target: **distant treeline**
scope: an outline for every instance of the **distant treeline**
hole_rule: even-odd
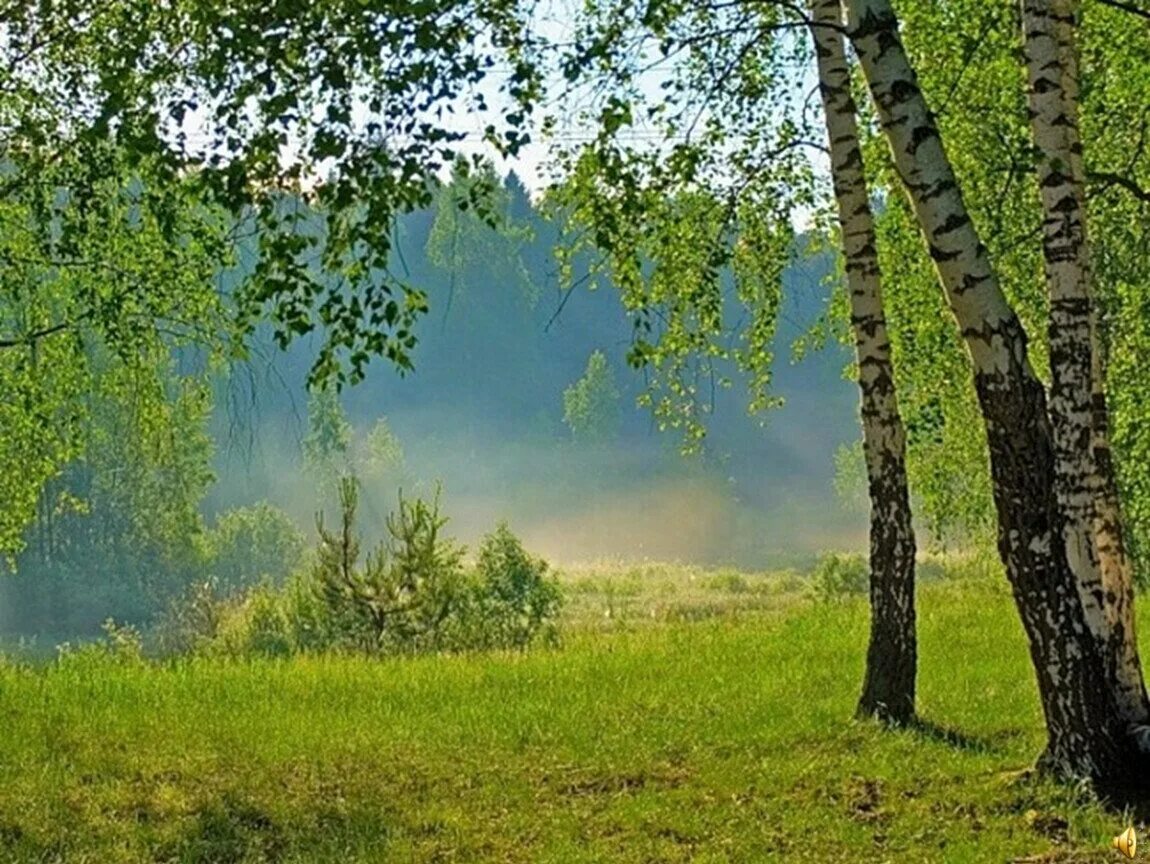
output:
[[[83,400],[81,450],[46,486],[11,579],[0,582],[0,625],[9,635],[38,634],[50,639],[95,632],[106,617],[144,624],[189,587],[227,570],[229,586],[283,579],[293,563],[270,561],[268,549],[299,547],[281,518],[250,506],[269,500],[304,534],[312,531],[314,513],[335,503],[307,467],[307,441],[329,433],[347,438],[333,445],[344,469],[367,473],[364,521],[380,523],[401,487],[425,494],[443,480],[446,510],[468,536],[504,517],[537,523],[524,532],[556,555],[619,553],[732,558],[753,565],[767,548],[780,550],[813,502],[832,502],[833,453],[857,437],[855,393],[842,373],[848,356],[836,343],[792,366],[789,347],[827,312],[829,258],[796,253],[779,322],[775,386],[787,405],[762,417],[748,417],[746,392],[733,369],[731,386],[703,380],[700,403],[709,431],[702,453],[683,461],[675,431],[659,432],[648,410],[635,405],[645,379],[626,363],[634,327],[610,284],[591,291],[580,275],[589,262],[577,260],[565,276],[555,260],[560,230],[514,175],[496,182],[494,221],[459,206],[463,178],[439,188],[432,207],[399,220],[392,268],[427,296],[429,312],[418,321],[413,373],[400,377],[389,364],[375,363],[362,383],[318,400],[305,386],[319,340],[305,337],[281,351],[268,331],[256,330],[246,358],[224,367],[208,364],[199,348],[179,347],[125,367],[113,357],[93,357],[95,377]],[[226,294],[257,256],[254,239],[234,270],[219,277]],[[379,446],[393,449],[386,472],[368,465]],[[632,533],[608,524],[616,513],[632,513]],[[677,535],[691,542],[662,544]],[[774,536],[761,526],[774,519]]]

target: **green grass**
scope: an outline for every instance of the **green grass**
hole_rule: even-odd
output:
[[[773,601],[691,621],[650,621],[642,603],[659,597],[640,572],[629,596],[634,614],[607,631],[578,627],[561,649],[518,656],[442,657],[388,661],[322,658],[275,662],[192,661],[159,667],[80,656],[42,669],[0,669],[0,862],[518,862],[1003,861],[1045,854],[1108,861],[1107,843],[1124,819],[1062,789],[1018,777],[1042,746],[1040,715],[1020,628],[1003,583],[930,584],[921,591],[921,711],[956,734],[887,731],[851,720],[861,669],[868,613],[859,599],[821,606],[758,587],[770,578],[699,575],[667,596]],[[594,584],[579,590],[590,622],[601,596]]]
[[[718,617],[729,618],[790,610],[809,592],[807,582],[793,570],[750,573],[726,568],[712,571],[701,567],[654,563],[630,564],[606,561],[567,569],[558,574],[565,588],[566,599],[562,624],[565,630],[615,632],[671,622],[686,622]]]

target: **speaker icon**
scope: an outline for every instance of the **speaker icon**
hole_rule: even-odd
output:
[[[1132,826],[1124,832],[1114,837],[1112,843],[1113,847],[1129,859],[1133,859],[1136,853],[1137,845],[1136,835]]]

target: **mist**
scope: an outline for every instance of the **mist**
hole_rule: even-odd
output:
[[[866,513],[845,507],[833,491],[835,453],[858,439],[857,388],[843,376],[850,352],[835,342],[793,363],[792,344],[828,313],[830,259],[798,250],[786,276],[776,338],[772,391],[784,404],[756,417],[748,416],[746,383],[730,368],[731,386],[710,392],[702,453],[683,457],[681,432],[659,430],[649,410],[636,405],[645,379],[626,362],[634,330],[614,289],[564,291],[555,274],[556,229],[543,219],[513,175],[504,182],[510,226],[521,232],[514,242],[477,223],[442,218],[452,204],[404,217],[398,250],[412,282],[426,288],[430,310],[418,326],[413,372],[400,377],[384,360],[373,362],[364,381],[343,390],[329,407],[347,438],[339,463],[362,484],[358,527],[366,547],[382,538],[399,495],[439,498],[447,533],[473,549],[483,536],[505,520],[531,551],[560,569],[598,561],[657,561],[758,570],[808,567],[820,551],[865,549]],[[96,631],[105,618],[142,624],[184,586],[204,579],[201,536],[237,509],[265,502],[283,511],[310,545],[315,542],[317,513],[332,521],[339,516],[333,483],[320,482],[304,454],[316,424],[314,398],[305,385],[322,336],[315,333],[280,351],[268,331],[258,330],[247,359],[212,380],[211,409],[201,425],[207,464],[180,468],[212,478],[187,492],[186,511],[163,516],[163,530],[131,531],[157,508],[130,496],[50,518],[52,556],[43,553],[33,533],[12,577],[0,581],[0,636],[53,639]],[[602,357],[594,429],[580,429],[565,409],[565,393],[589,374],[590,357]],[[63,473],[53,494],[120,488],[114,453],[103,473],[81,461]],[[362,470],[363,447],[380,427],[401,456],[384,471]],[[155,465],[138,476],[153,485],[173,482],[175,466]],[[176,369],[197,367],[197,357],[176,355]],[[115,510],[143,506],[140,515]]]
[[[365,537],[377,539],[400,494],[431,497],[438,487],[451,535],[472,546],[499,522],[506,520],[531,550],[556,565],[575,565],[606,559],[629,561],[653,560],[762,569],[801,566],[823,549],[863,549],[866,540],[865,521],[836,498],[831,481],[834,449],[811,444],[799,407],[779,408],[761,431],[772,460],[755,462],[764,454],[728,454],[727,459],[680,455],[673,434],[654,432],[638,440],[606,446],[583,446],[569,440],[514,439],[490,430],[443,433],[461,424],[452,413],[387,416],[404,449],[402,476],[386,480],[361,477],[360,527]],[[210,497],[217,511],[251,501],[252,492],[282,508],[310,534],[318,510],[335,511],[333,495],[319,495],[300,459],[301,437],[290,433],[276,441],[266,432],[253,450],[232,454]]]

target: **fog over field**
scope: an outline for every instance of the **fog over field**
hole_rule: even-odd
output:
[[[314,542],[317,513],[336,516],[336,475],[354,473],[362,487],[358,527],[367,545],[382,538],[399,494],[432,499],[438,487],[447,532],[471,548],[500,521],[507,521],[531,551],[557,567],[604,559],[765,568],[808,565],[821,549],[865,549],[865,509],[845,507],[834,489],[836,452],[858,439],[856,388],[843,376],[850,352],[835,340],[795,362],[792,346],[828,315],[828,258],[796,244],[779,309],[772,390],[783,405],[749,417],[746,378],[730,363],[698,377],[697,406],[708,430],[700,452],[684,457],[682,430],[660,430],[651,409],[636,404],[649,382],[627,362],[635,330],[612,285],[564,287],[554,255],[561,240],[514,175],[507,176],[501,194],[508,221],[497,231],[457,213],[449,196],[401,221],[396,252],[414,283],[427,289],[429,312],[417,321],[413,371],[402,376],[381,360],[369,366],[365,380],[336,394],[308,392],[307,377],[321,344],[318,332],[281,350],[266,332],[257,331],[248,357],[213,375],[208,413],[171,441],[190,448],[184,455],[122,450],[132,440],[113,430],[141,420],[132,407],[136,383],[109,398],[104,465],[77,463],[52,484],[51,494],[64,503],[35,522],[13,577],[0,582],[0,626],[8,637],[89,634],[107,617],[130,622],[146,617],[212,568],[202,562],[212,531],[242,509],[265,501],[288,515],[308,546]],[[165,515],[139,497],[142,487],[167,500],[165,486],[184,489],[183,510]],[[93,489],[105,496],[88,511],[66,507],[67,495]],[[185,350],[174,357],[177,375],[202,369],[200,355]],[[241,256],[238,270],[222,276],[225,288],[253,262]],[[119,480],[138,463],[143,474],[126,487]],[[267,562],[277,580],[291,567]],[[569,391],[579,391],[583,408],[569,406]]]
[[[363,435],[383,416],[404,450],[403,475],[385,483],[365,478],[367,521],[379,521],[394,504],[398,487],[425,493],[440,483],[453,534],[471,543],[498,520],[506,518],[536,552],[559,564],[607,557],[763,567],[807,559],[820,549],[865,547],[865,510],[845,505],[833,487],[836,451],[858,439],[857,389],[843,374],[851,354],[835,341],[796,360],[792,346],[828,315],[827,258],[797,248],[784,293],[775,342],[774,392],[783,404],[751,417],[744,377],[732,369],[730,387],[702,383],[708,430],[702,453],[683,456],[679,430],[660,430],[649,409],[635,404],[645,379],[625,362],[633,331],[614,289],[563,291],[558,284],[547,225],[537,223],[532,244],[516,252],[528,271],[513,270],[526,284],[500,282],[510,268],[480,247],[455,275],[423,260],[432,310],[421,325],[414,372],[402,378],[379,363],[364,381],[340,397],[351,425]],[[314,486],[295,469],[308,428],[307,395],[301,385],[312,348],[306,338],[284,356],[268,345],[228,384],[217,418],[220,480],[209,495],[209,507],[219,508],[265,496],[310,528],[316,508]],[[592,441],[581,440],[564,421],[564,391],[582,377],[591,354],[603,351],[616,397],[609,430]],[[414,271],[435,233],[422,240],[414,217],[403,255]],[[523,194],[512,178],[512,195]],[[533,213],[523,196],[522,213]]]
[[[405,447],[405,483],[364,479],[364,527],[369,534],[396,502],[398,492],[427,493],[442,483],[442,499],[452,534],[470,544],[501,520],[507,520],[532,550],[555,563],[581,563],[602,558],[767,567],[799,563],[826,549],[861,549],[866,545],[864,517],[837,500],[831,478],[834,452],[803,440],[801,423],[787,422],[801,409],[789,405],[775,412],[762,434],[777,450],[777,456],[731,454],[724,462],[679,454],[668,440],[670,433],[651,432],[649,436],[607,447],[583,448],[566,441],[514,440],[493,433],[449,436],[436,434],[437,424],[399,414],[387,418]],[[265,440],[247,453],[232,453],[211,497],[239,503],[253,487],[309,530],[317,508],[316,489],[297,465],[285,470],[299,451],[298,437],[271,445]]]

